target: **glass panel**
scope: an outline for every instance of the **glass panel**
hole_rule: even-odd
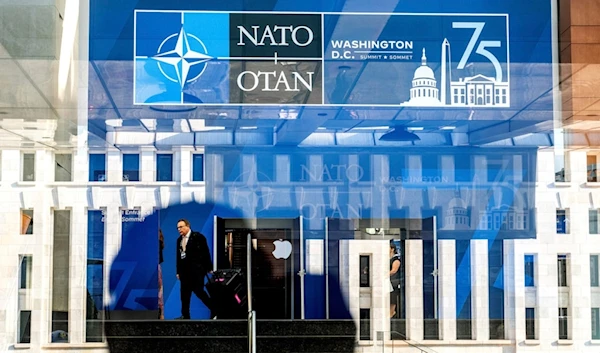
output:
[[[598,210],[596,209],[590,209],[589,212],[589,234],[598,234]]]
[[[123,154],[123,181],[139,181],[139,154]]]
[[[597,182],[598,180],[596,168],[596,163],[597,165],[596,158],[597,160],[596,155],[587,155],[587,181],[590,182]]]
[[[591,311],[591,323],[592,339],[596,340],[600,340],[600,308],[592,308]]]
[[[535,309],[533,308],[526,308],[526,339],[532,339],[530,340],[536,339],[535,324]]]
[[[489,249],[489,258],[488,262],[489,274],[489,285],[488,283],[489,295],[490,339],[494,340],[495,339],[501,340],[505,338],[504,311],[503,260],[503,241],[498,239],[494,241]]]
[[[567,217],[566,210],[558,209],[556,211],[556,232],[559,234],[564,234],[568,233],[567,228]]]
[[[21,212],[21,234],[33,234],[33,209],[22,209]]]
[[[23,310],[19,312],[19,322],[18,343],[31,343],[31,310]]]
[[[156,169],[157,181],[173,181],[173,154],[157,154],[156,165],[157,163]]]
[[[456,338],[460,340],[472,340],[472,307],[471,284],[471,263],[470,240],[456,240],[456,254],[455,258],[456,264],[456,283],[457,313],[457,334]]]
[[[69,342],[69,322],[68,318],[69,306],[69,286],[70,264],[70,244],[71,218],[70,211],[66,210],[56,210],[54,214],[53,249],[52,282],[52,312],[51,335],[50,342],[55,343],[62,343]]]
[[[193,168],[192,181],[204,181],[204,155],[202,154],[194,154],[192,164],[193,162]]]
[[[558,264],[558,286],[563,287],[564,287],[568,286],[567,277],[567,256],[565,255],[558,255],[557,266]]]
[[[561,153],[556,153],[555,156],[555,181],[558,182],[567,182],[570,180],[568,174],[566,170],[566,166],[568,165],[568,160],[567,156],[564,151],[561,151]]]
[[[360,309],[360,340],[371,340],[371,317],[370,309]]]
[[[89,154],[89,181],[98,181],[102,182],[106,181],[106,154]]]
[[[568,330],[568,313],[567,308],[559,308],[559,339],[569,339]]]
[[[256,156],[256,161],[257,165],[260,165],[260,169],[257,172],[257,180],[260,182],[272,182],[275,178],[274,174],[275,160],[275,156],[268,154],[260,154]]]
[[[534,255],[525,255],[525,286],[528,287],[532,287],[535,285],[534,272]]]
[[[32,273],[32,255],[21,255],[20,260],[20,289],[31,289]]]
[[[590,255],[590,285],[593,287],[597,287],[600,285],[599,276],[599,256],[597,255]]]
[[[35,181],[35,154],[24,154],[23,156],[22,175],[22,180],[25,181]]]
[[[370,256],[366,255],[361,255],[360,258],[360,287],[370,287]]]
[[[55,181],[60,182],[68,181],[72,181],[72,154],[55,154]]]
[[[32,255],[20,255],[19,258],[20,263],[19,280],[18,313],[19,313],[18,320],[18,332],[17,343],[31,343],[31,323],[32,295],[31,291],[32,285]]]
[[[87,273],[87,278],[86,285],[87,289],[86,308],[86,342],[100,342],[103,340],[102,335],[102,321],[104,318],[103,306],[104,296],[104,247],[105,238],[104,219],[103,211],[95,210],[93,211],[88,211]]]

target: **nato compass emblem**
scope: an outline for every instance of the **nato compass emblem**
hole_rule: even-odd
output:
[[[206,62],[213,58],[207,54],[207,49],[202,41],[194,35],[186,33],[183,26],[179,33],[168,36],[160,45],[158,49],[158,53],[151,58],[157,61],[160,72],[170,81],[178,83],[182,90],[187,83],[192,82],[199,78],[206,69]],[[173,76],[165,71],[164,66],[170,66],[175,73]],[[173,49],[168,50],[172,43],[174,38],[177,38]],[[196,68],[192,74],[191,68]]]
[[[134,104],[147,105],[179,105],[215,103],[226,103],[229,98],[229,61],[225,60],[229,55],[229,23],[228,14],[178,11],[166,11],[136,10],[134,20]]]

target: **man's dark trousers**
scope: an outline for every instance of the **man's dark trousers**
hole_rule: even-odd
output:
[[[191,296],[192,292],[200,299],[211,312],[211,317],[213,316],[212,311],[212,305],[211,300],[205,290],[204,285],[204,280],[205,274],[180,274],[181,295],[182,315],[185,318],[190,318],[190,304]]]

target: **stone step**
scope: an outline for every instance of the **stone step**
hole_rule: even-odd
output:
[[[160,353],[174,352],[235,353],[248,352],[247,320],[205,320],[191,321],[153,320],[151,321],[105,321],[105,330],[111,353],[161,352]],[[315,353],[324,353],[353,352],[356,338],[356,327],[353,320],[257,320],[257,338],[256,342],[257,352],[264,353],[296,352]]]

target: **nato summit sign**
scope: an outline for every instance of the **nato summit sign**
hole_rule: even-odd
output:
[[[142,105],[345,105],[435,107],[468,107],[505,108],[511,106],[511,75],[509,41],[510,18],[508,14],[347,13],[312,13],[169,11],[135,10],[134,18],[134,104]]]

